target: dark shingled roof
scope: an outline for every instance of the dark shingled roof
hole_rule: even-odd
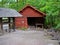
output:
[[[0,8],[0,17],[21,17],[22,15],[15,10],[14,9],[4,8]]]

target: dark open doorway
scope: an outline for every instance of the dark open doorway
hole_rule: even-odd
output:
[[[15,31],[15,25],[14,21],[15,23],[15,18],[13,17],[3,17],[5,18],[0,18],[0,29],[4,31],[5,33],[5,31],[8,32]]]
[[[42,24],[44,24],[44,18],[42,17],[28,17],[27,20],[29,26],[35,26],[36,28],[36,24],[41,24],[39,25],[38,26],[38,27],[42,27],[41,23]]]

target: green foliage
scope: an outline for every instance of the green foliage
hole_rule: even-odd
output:
[[[46,14],[47,14],[46,18],[46,22],[47,26],[48,24],[52,26],[50,27],[56,27],[59,23],[60,21],[59,10],[60,9],[59,4],[60,2],[46,2],[46,6],[44,7],[46,10]],[[59,20],[59,21],[58,22],[58,20]]]
[[[60,31],[60,23],[58,24],[57,25],[55,29],[59,31]]]

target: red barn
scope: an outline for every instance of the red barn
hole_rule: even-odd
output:
[[[44,20],[45,14],[44,13],[39,11],[33,7],[29,5],[27,5],[27,6],[23,8],[23,9],[18,12],[24,16],[16,18],[15,19],[15,23],[16,27],[24,28],[28,28],[30,26],[35,26],[37,24],[44,24]]]

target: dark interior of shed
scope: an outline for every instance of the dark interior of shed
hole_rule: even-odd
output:
[[[44,18],[42,17],[28,17],[27,20],[29,26],[35,26],[36,28],[36,24],[44,24]],[[38,25],[38,27],[42,27],[42,25]]]

